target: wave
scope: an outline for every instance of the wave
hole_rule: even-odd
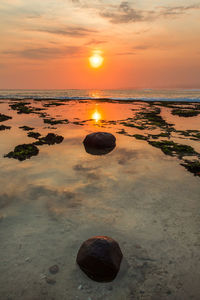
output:
[[[48,100],[58,100],[62,101],[69,100],[67,101],[74,100],[88,100],[109,101],[124,101],[129,102],[139,101],[152,102],[159,101],[180,102],[200,102],[200,98],[176,97],[178,98],[160,97],[96,97],[80,96],[76,96],[68,97],[64,96],[54,97],[50,96],[46,96],[26,95],[8,94],[6,95],[0,95],[1,100],[5,99],[20,100]]]

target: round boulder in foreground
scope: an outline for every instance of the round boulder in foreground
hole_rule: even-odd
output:
[[[85,241],[81,246],[78,252],[77,257],[77,263],[81,269],[87,276],[96,281],[101,282],[108,282],[113,280],[116,276],[120,268],[121,261],[123,256],[120,248],[118,243],[110,237],[104,236],[95,236]]]
[[[86,152],[95,155],[101,155],[106,154],[110,152],[115,148],[116,144],[116,140],[115,136],[110,133],[104,132],[94,132],[96,133],[92,133],[86,136],[83,142],[85,147]]]

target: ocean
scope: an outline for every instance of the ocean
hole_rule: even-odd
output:
[[[84,90],[74,89],[52,90],[28,90],[24,89],[20,90],[5,90],[1,89],[0,92],[0,99],[39,99],[43,100],[47,99],[70,100],[83,100],[88,99],[103,100],[136,101],[134,100],[153,101],[177,101],[196,102],[200,102],[200,89],[134,89],[100,90]]]
[[[0,90],[0,113],[0,270],[0,300],[130,300],[155,300],[200,299],[199,280],[200,261],[199,257],[200,249],[200,184],[200,102],[200,90],[49,90]],[[117,277],[113,281],[100,283],[92,280],[84,274],[76,263],[77,254],[82,243],[89,238],[102,235],[111,237],[119,243],[123,257]],[[92,149],[83,143],[87,135],[98,131],[110,133],[116,137],[116,146],[106,149]],[[59,270],[52,274],[51,268]]]

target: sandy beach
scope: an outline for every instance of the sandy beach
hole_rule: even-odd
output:
[[[200,104],[194,103],[171,103],[135,101],[131,102],[85,100],[81,101],[47,100],[42,101],[6,99],[0,102],[1,124],[9,128],[1,129],[0,161],[1,159],[0,203],[0,300],[127,300],[139,299],[150,300],[177,300],[200,299],[199,277],[200,263],[200,237],[199,233],[200,219],[199,213],[200,207],[200,172],[198,168],[200,159]],[[76,266],[76,256],[79,248],[83,241],[95,235],[107,235],[117,240],[124,256],[118,276],[113,282],[99,283],[91,280]],[[97,131],[111,132],[116,138],[116,148],[108,154],[99,156],[88,154],[82,144],[86,135]],[[18,145],[34,143],[39,153],[23,160],[6,157]],[[49,132],[63,137],[62,142],[50,145],[45,143],[43,139]],[[60,268],[58,274],[50,274],[49,267],[56,265]],[[199,113],[193,115],[194,110]],[[29,132],[40,133],[35,135]]]

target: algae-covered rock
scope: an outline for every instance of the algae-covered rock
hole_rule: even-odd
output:
[[[180,164],[183,166],[190,172],[194,174],[196,176],[200,176],[200,162],[197,160],[192,161],[186,160],[185,159],[184,163]]]
[[[62,142],[64,138],[61,136],[57,135],[53,133],[48,133],[45,137],[39,138],[38,141],[33,144],[38,145],[44,145],[46,144],[51,145],[58,144]]]
[[[34,128],[27,126],[23,126],[19,127],[19,128],[25,131],[29,131],[34,130]]]
[[[172,141],[167,141],[161,140],[163,141],[148,141],[149,144],[157,148],[160,148],[164,154],[174,156],[172,155],[176,155],[180,157],[188,155],[196,155],[197,153],[191,146],[180,144],[175,143]]]
[[[37,132],[30,132],[27,134],[29,138],[30,137],[37,139],[41,136],[41,134]]]
[[[12,104],[10,105],[11,109],[16,110],[18,114],[28,114],[33,112],[33,109],[27,106],[27,105],[31,104],[27,102],[18,102],[14,104]]]
[[[13,118],[11,117],[0,113],[0,122],[3,122],[8,120]]]
[[[178,115],[180,117],[191,117],[196,116],[200,114],[200,110],[192,109],[173,109],[172,112],[173,115]]]
[[[0,131],[6,130],[11,128],[11,126],[0,125]]]
[[[28,159],[33,156],[34,156],[38,155],[39,151],[39,149],[33,144],[23,144],[15,147],[14,151],[9,152],[8,154],[3,157],[5,157],[17,159],[21,161]]]
[[[77,259],[77,263],[85,274],[92,279],[96,281],[103,282],[108,282],[113,280],[116,276],[120,268],[121,261],[123,256],[120,248],[118,243],[110,237],[104,236],[96,236],[89,239],[83,243],[78,252]]]

